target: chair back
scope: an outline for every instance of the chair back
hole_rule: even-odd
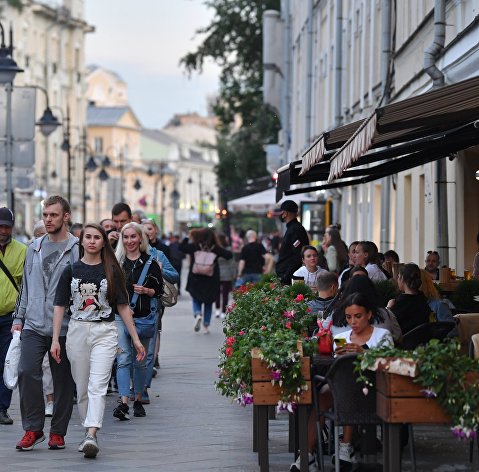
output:
[[[427,344],[432,339],[437,339],[441,341],[447,337],[447,336],[457,325],[453,322],[439,321],[432,323],[425,323],[418,326],[405,334],[404,334],[401,347],[407,350],[412,350],[421,345]]]
[[[355,372],[353,363],[357,356],[354,354],[339,356],[331,366],[325,377],[328,383],[333,399],[334,406],[333,409],[334,420],[337,425],[380,424],[381,420],[376,415],[376,388],[369,388],[366,396],[363,391],[364,384],[357,381],[357,373]],[[375,373],[367,370],[366,374],[371,382],[375,385]]]

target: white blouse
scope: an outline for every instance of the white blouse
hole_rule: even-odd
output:
[[[295,271],[293,275],[296,276],[303,277],[304,279],[304,283],[310,287],[316,290],[316,283],[318,276],[322,273],[327,272],[326,270],[321,268],[322,267],[317,267],[317,270],[314,272],[309,272],[307,268],[303,266],[299,268],[299,269]]]

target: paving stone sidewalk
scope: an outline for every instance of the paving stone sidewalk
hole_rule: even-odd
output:
[[[222,471],[251,472],[259,471],[256,454],[252,453],[252,407],[242,408],[221,397],[214,389],[218,352],[223,339],[220,320],[213,319],[210,335],[194,333],[190,297],[185,293],[176,306],[167,310],[164,319],[164,329],[160,355],[161,369],[151,388],[151,404],[146,406],[147,417],[119,423],[111,414],[116,403],[116,396],[108,396],[104,425],[99,437],[101,451],[95,461],[85,459],[76,449],[84,434],[75,407],[64,450],[49,451],[46,441],[28,452],[15,451],[15,445],[22,435],[17,392],[15,392],[10,414],[14,420],[14,426],[0,426],[0,472],[20,471],[132,471],[136,470],[170,472]],[[439,472],[479,470],[479,455],[476,448],[473,465],[467,463],[467,446],[454,440],[447,429],[416,428],[417,471]],[[270,422],[270,472],[287,472],[293,458],[287,451],[287,416],[281,416]],[[45,431],[48,435],[50,419],[46,419]],[[410,470],[407,459],[403,470]]]

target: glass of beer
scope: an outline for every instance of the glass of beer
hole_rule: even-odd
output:
[[[451,280],[455,280],[456,278],[456,273],[455,269],[451,268],[450,269],[450,276]]]
[[[471,272],[468,270],[464,270],[464,279],[467,280],[471,280]]]

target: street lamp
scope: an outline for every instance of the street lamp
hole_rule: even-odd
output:
[[[1,43],[0,46],[0,84],[5,85],[6,95],[6,125],[5,148],[5,156],[7,200],[7,205],[13,213],[14,211],[13,176],[13,147],[12,124],[12,102],[13,80],[18,72],[23,72],[23,69],[18,67],[12,56],[13,52],[13,33],[10,26],[10,44],[7,48],[5,44],[5,32],[2,23],[0,22]]]
[[[35,85],[29,87],[35,88],[40,90],[44,93],[46,100],[46,108],[41,117],[36,123],[37,126],[39,126],[41,132],[44,137],[47,137],[61,125],[61,124],[53,113],[49,105],[49,99],[47,91],[42,87]]]

